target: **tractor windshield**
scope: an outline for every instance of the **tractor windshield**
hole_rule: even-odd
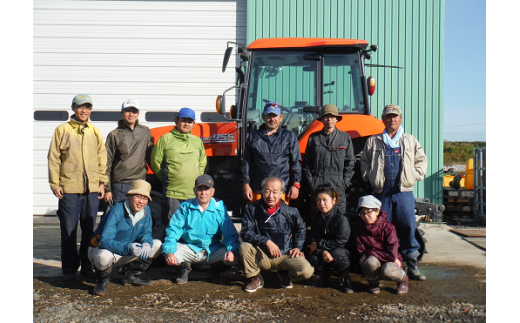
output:
[[[263,123],[262,116],[263,106],[270,101],[275,101],[283,108],[283,119],[282,124],[298,136],[306,130],[315,120],[318,116],[317,112],[322,104],[332,103],[339,107],[340,113],[363,113],[364,110],[360,67],[358,53],[350,53],[332,54],[314,52],[288,51],[256,51],[254,55],[251,69],[247,110],[247,121],[255,121],[258,127]]]

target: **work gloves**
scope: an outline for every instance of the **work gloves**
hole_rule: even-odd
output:
[[[145,260],[150,256],[151,250],[151,246],[147,243],[143,243],[142,246],[140,257],[141,260]]]
[[[142,247],[140,243],[135,242],[130,244],[129,249],[130,252],[133,256],[138,257],[141,255],[142,251]]]

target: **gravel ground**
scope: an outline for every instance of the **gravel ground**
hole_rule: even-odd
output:
[[[429,279],[423,282],[411,281],[409,293],[405,295],[395,295],[395,283],[383,281],[381,295],[372,295],[366,292],[366,280],[357,274],[353,274],[353,285],[357,293],[346,295],[334,289],[317,288],[311,281],[304,284],[295,283],[294,288],[286,290],[280,289],[275,273],[265,275],[266,285],[255,293],[246,293],[242,290],[244,281],[239,273],[228,271],[225,277],[230,283],[226,285],[216,285],[207,282],[203,272],[195,282],[191,280],[185,285],[176,285],[169,279],[154,279],[150,286],[142,287],[121,286],[119,276],[113,275],[106,294],[102,296],[91,295],[93,284],[78,280],[72,283],[64,283],[59,277],[33,278],[33,322],[244,322],[326,322],[335,321],[372,322],[486,322],[486,299],[485,270],[478,270],[474,268],[423,264],[422,269]]]

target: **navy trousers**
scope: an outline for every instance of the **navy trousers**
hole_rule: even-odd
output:
[[[401,162],[401,148],[385,147],[385,182],[383,191],[379,194],[373,194],[382,202],[381,210],[387,212],[388,221],[395,226],[400,245],[399,251],[404,258],[415,258],[419,255],[418,250],[420,246],[415,237],[416,224],[415,213],[415,199],[412,191],[404,192],[400,192]]]
[[[57,215],[60,221],[61,239],[61,252],[62,270],[63,274],[75,273],[80,266],[83,268],[90,268],[90,261],[88,257],[88,248],[94,231],[99,203],[97,191],[96,193],[74,194],[63,194],[63,198],[59,200]],[[77,225],[79,221],[81,229],[81,241],[79,251],[77,249]]]

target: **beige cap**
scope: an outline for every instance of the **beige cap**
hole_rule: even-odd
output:
[[[147,182],[144,180],[136,180],[131,183],[131,185],[130,190],[126,193],[129,194],[135,194],[142,195],[148,197],[149,201],[152,201],[152,198],[150,197],[151,185]]]
[[[339,109],[333,104],[327,104],[323,106],[320,112],[320,117],[319,115],[318,120],[321,120],[325,115],[330,114],[334,116],[336,116],[338,121],[342,120],[342,116],[339,113]]]
[[[393,104],[390,104],[386,105],[382,113],[382,117],[383,117],[388,114],[394,114],[401,115],[402,113],[401,108],[397,105]]]

